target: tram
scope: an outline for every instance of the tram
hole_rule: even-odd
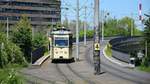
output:
[[[73,43],[72,39],[73,41],[72,36],[73,34],[72,33],[69,29],[61,28],[60,29],[56,29],[52,30],[49,37],[50,45],[51,45],[50,48],[52,62],[58,60],[74,60],[74,57],[72,55],[72,41]]]

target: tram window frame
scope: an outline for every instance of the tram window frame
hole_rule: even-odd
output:
[[[67,42],[67,46],[56,46],[56,41],[55,43],[56,37],[54,37],[54,43],[53,41],[54,45],[53,43],[54,47],[69,47],[70,46],[69,42],[70,44],[69,39],[68,37],[62,37],[64,38],[66,39],[57,39],[60,40],[67,40],[68,44]],[[61,37],[57,37],[60,38],[61,38]]]

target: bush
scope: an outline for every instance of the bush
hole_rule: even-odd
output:
[[[8,70],[10,69],[5,69],[1,71],[0,70],[2,77],[0,77],[0,84],[23,84],[24,82],[23,78],[17,73],[18,72],[13,69]]]
[[[24,56],[26,59],[26,60],[30,61],[31,50],[32,46],[32,29],[31,31],[32,28],[30,23],[27,17],[25,16],[24,16],[20,19],[19,23],[18,21],[17,23],[13,29],[13,32],[12,41],[20,47],[22,52],[23,52]]]
[[[22,64],[24,65],[25,64],[27,63],[24,57],[23,58],[23,53],[21,51],[19,47],[10,41],[6,39],[6,35],[1,33],[0,34],[0,60],[1,60],[0,64],[0,68],[4,68],[5,67],[9,64],[13,64],[14,63],[23,65]]]
[[[45,46],[48,46],[49,41],[46,35],[45,35],[41,33],[35,33],[35,34],[32,41],[32,47],[33,51],[37,49],[38,48]]]

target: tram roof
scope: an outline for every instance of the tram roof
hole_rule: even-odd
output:
[[[60,28],[62,29],[53,29],[51,33],[52,34],[62,34],[60,35],[65,34],[72,34],[72,32],[68,29]]]

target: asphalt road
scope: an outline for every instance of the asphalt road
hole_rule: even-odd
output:
[[[31,68],[26,68],[21,71],[27,78],[29,84],[39,83],[40,84],[150,84],[150,74],[148,73],[142,72],[135,70],[121,67],[115,64],[110,62],[104,57],[102,53],[101,54],[101,62],[102,74],[100,75],[94,75],[93,58],[92,59],[93,55],[92,48],[93,44],[92,42],[88,42],[86,47],[83,46],[83,43],[80,43],[80,61],[72,63],[51,63],[51,61],[50,59],[46,60],[42,66],[41,67]],[[103,46],[100,48],[103,48],[105,46],[106,42],[103,42],[101,46]],[[75,49],[73,49],[73,56],[75,56]]]
[[[135,69],[131,69],[122,67],[116,64],[111,62],[105,58],[102,52],[101,53],[101,67],[103,71],[113,75],[114,76],[127,80],[137,84],[150,84],[150,73],[142,72]],[[102,48],[101,46],[102,50],[101,48],[102,51],[105,45],[106,45],[107,41],[106,41],[102,43]]]

